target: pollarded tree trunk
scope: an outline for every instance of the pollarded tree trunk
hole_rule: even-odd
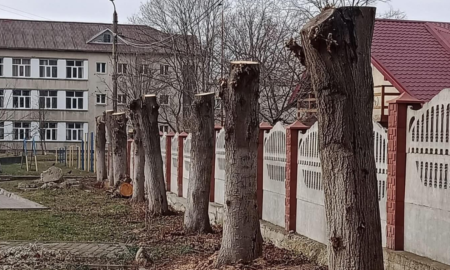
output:
[[[113,110],[108,110],[104,113],[105,117],[106,131],[107,137],[109,141],[108,146],[108,154],[107,152],[108,157],[107,172],[109,185],[112,186],[114,185],[114,180],[113,159],[113,149],[112,128],[112,124],[111,117],[114,112]]]
[[[145,175],[148,197],[148,208],[150,215],[163,215],[169,213],[167,198],[165,188],[162,157],[161,152],[160,138],[158,126],[158,112],[159,106],[157,103],[155,95],[145,95],[143,99],[139,99],[133,100],[130,104],[130,110],[134,112],[138,117],[142,133],[143,146],[145,154]]]
[[[225,133],[226,139],[225,144],[226,170],[225,195],[225,214],[222,243],[218,258],[218,265],[237,263],[238,261],[249,262],[262,255],[262,239],[258,215],[256,194],[257,190],[257,149],[259,126],[259,64],[255,62],[232,62],[230,76],[228,80],[228,87],[223,96],[225,112]]]
[[[301,33],[306,65],[312,79],[312,83],[317,99],[319,131],[320,154],[324,184],[326,217],[329,240],[328,248],[330,269],[383,270],[383,259],[375,161],[374,154],[372,113],[373,107],[373,82],[371,64],[371,46],[374,24],[375,8],[363,7],[343,7],[327,9],[304,26]]]
[[[212,232],[209,217],[209,199],[211,180],[214,145],[214,93],[204,93],[195,96],[191,109],[191,113],[190,126],[192,135],[190,156],[191,156],[189,180],[187,200],[187,205],[184,217],[184,227],[186,232],[195,233],[208,233]]]
[[[127,118],[125,112],[120,112],[112,114],[111,119],[112,130],[113,152],[113,165],[114,181],[114,185],[116,185],[122,180],[126,179],[127,167]]]
[[[106,158],[105,154],[106,138],[105,124],[104,115],[96,117],[96,140],[95,145],[96,159],[97,159],[96,163],[97,181],[103,181],[108,178],[107,177]]]
[[[144,188],[145,178],[144,172],[145,158],[144,150],[142,140],[142,134],[141,127],[139,123],[138,115],[134,112],[130,111],[130,118],[132,122],[134,130],[133,151],[132,155],[134,155],[134,161],[133,172],[129,172],[132,176],[133,184],[133,192],[132,201],[137,202],[143,202],[145,199],[145,192]]]

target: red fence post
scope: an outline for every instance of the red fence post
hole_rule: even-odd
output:
[[[263,180],[264,150],[264,133],[269,131],[272,127],[269,123],[265,122],[264,122],[260,124],[259,131],[258,143],[257,164],[257,199],[259,218],[262,219],[263,201]]]
[[[286,173],[285,186],[286,190],[285,209],[285,229],[288,231],[296,231],[297,198],[296,197],[297,193],[297,171],[298,163],[297,165],[298,155],[298,142],[299,132],[305,131],[310,128],[299,121],[294,122],[294,123],[287,127],[286,132]]]
[[[394,250],[403,250],[404,246],[404,228],[405,186],[406,164],[406,155],[407,151],[406,147],[408,122],[407,124],[407,108],[411,105],[418,107],[422,102],[406,93],[404,93],[396,99],[389,101],[388,134],[388,155],[387,198],[387,248]]]
[[[166,135],[166,160],[165,164],[166,168],[165,167],[166,173],[166,191],[170,191],[171,189],[171,163],[172,159],[171,156],[171,152],[172,138],[173,138],[175,134],[174,133],[170,133]]]
[[[220,131],[222,127],[218,125],[217,125],[214,127],[215,131],[214,135],[213,152],[214,150],[212,165],[212,172],[210,188],[210,202],[214,202],[215,200],[215,159],[216,147],[217,135]]]
[[[178,197],[183,197],[183,155],[184,151],[183,150],[184,143],[184,139],[187,138],[188,134],[184,132],[182,132],[178,137],[178,165],[177,169],[178,173],[177,175],[178,179],[177,178],[178,188]]]

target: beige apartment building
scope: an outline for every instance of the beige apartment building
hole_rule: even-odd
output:
[[[112,25],[95,23],[61,22],[33,21],[0,19],[0,150],[11,148],[21,148],[24,140],[35,140],[39,146],[41,140],[45,140],[47,149],[52,149],[78,143],[88,134],[95,131],[95,117],[112,108],[111,90],[112,86],[112,71],[111,56],[113,36]],[[152,69],[166,77],[170,71],[168,67],[162,60],[167,52],[158,42],[167,39],[167,35],[147,26],[131,25],[119,25],[118,49],[120,56],[118,67],[119,76],[131,73],[130,63],[139,55],[145,54],[147,59],[154,57],[155,61],[138,62],[140,66],[134,69],[145,77]],[[123,110],[128,94],[119,92],[118,102],[120,110]],[[171,97],[168,93],[159,93],[161,105],[168,105]],[[160,131],[168,131],[168,127],[163,124]],[[150,42],[159,45],[154,47],[147,46]],[[139,44],[147,44],[145,48]]]

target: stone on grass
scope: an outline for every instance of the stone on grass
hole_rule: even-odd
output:
[[[40,181],[44,183],[53,182],[61,182],[63,179],[63,173],[61,169],[53,166],[41,173],[41,177]]]

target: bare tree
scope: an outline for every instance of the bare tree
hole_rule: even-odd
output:
[[[214,92],[195,95],[192,107],[191,124],[192,139],[191,140],[191,156],[189,182],[188,188],[187,203],[184,219],[184,227],[187,232],[204,233],[208,233],[212,232],[209,217],[209,201],[211,177],[214,154],[214,118]]]
[[[305,25],[301,31],[303,49],[299,46],[293,46],[311,75],[312,85],[317,97],[318,107],[319,139],[320,156],[324,181],[325,207],[329,240],[328,246],[329,266],[330,270],[341,269],[368,269],[379,270],[383,269],[383,259],[380,218],[377,191],[376,167],[374,157],[372,113],[373,109],[373,82],[370,56],[375,15],[375,8],[363,7],[342,7],[340,8],[327,8]]]
[[[225,192],[225,206],[224,210],[225,216],[223,228],[223,236],[222,243],[218,258],[218,265],[237,263],[238,261],[249,262],[262,255],[262,239],[259,221],[256,196],[257,187],[257,156],[259,125],[259,78],[260,74],[258,63],[254,62],[232,62],[230,74],[228,81],[228,88],[223,93],[226,114],[225,125],[225,131],[226,139],[225,144],[226,160],[225,169],[226,173]]]
[[[106,151],[106,135],[105,120],[106,112],[102,115],[96,117],[96,134],[95,149],[97,161],[96,162],[97,181],[104,181],[107,177]]]

